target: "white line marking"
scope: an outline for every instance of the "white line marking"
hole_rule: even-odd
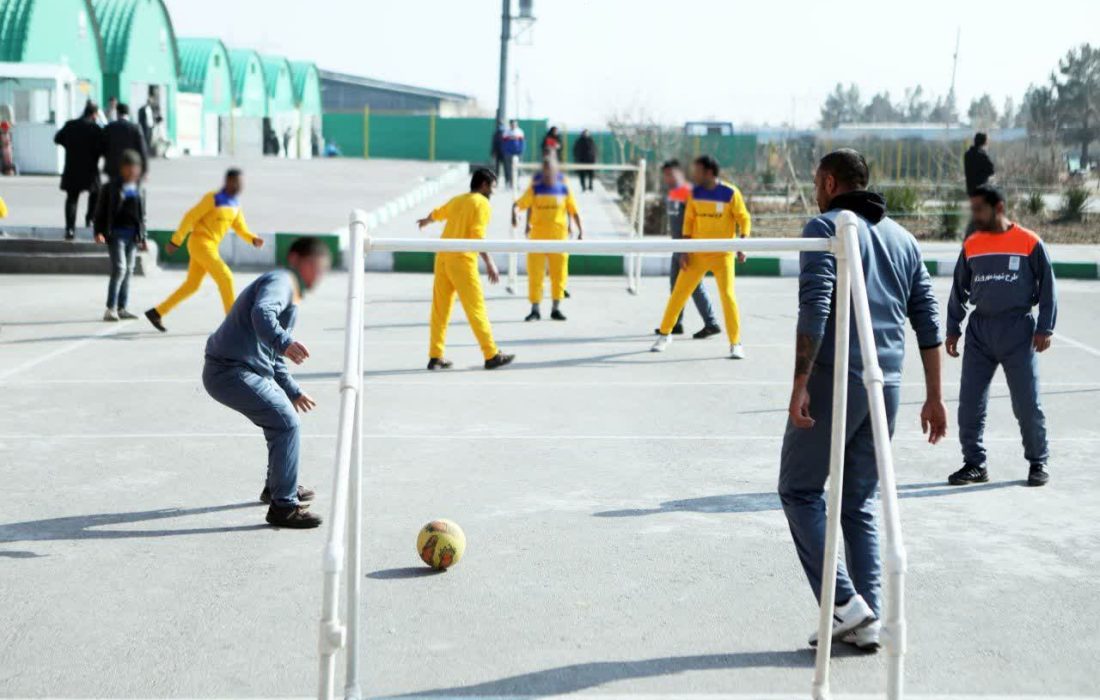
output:
[[[1056,331],[1054,338],[1054,343],[1056,344],[1060,341],[1066,343],[1071,346],[1084,351],[1094,356],[1100,357],[1100,349],[1093,347],[1082,342],[1069,337],[1060,332]]]
[[[117,323],[107,327],[95,333],[67,345],[60,347],[15,367],[0,372],[0,383],[10,377],[40,365],[79,348],[89,343],[118,332],[129,324]]]

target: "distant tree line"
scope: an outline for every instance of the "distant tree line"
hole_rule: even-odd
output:
[[[1044,84],[1028,86],[1018,109],[1012,97],[1007,98],[999,111],[988,93],[972,100],[966,113],[968,123],[976,129],[1024,127],[1030,136],[1045,144],[1062,143],[1080,148],[1081,164],[1089,164],[1089,145],[1100,137],[1100,49],[1084,44],[1067,52]],[[896,102],[888,91],[880,92],[864,103],[858,86],[837,84],[820,109],[819,125],[825,129],[833,129],[843,124],[864,123],[931,123],[954,125],[961,121],[953,92],[944,97],[929,96],[920,85],[907,89],[902,99]]]

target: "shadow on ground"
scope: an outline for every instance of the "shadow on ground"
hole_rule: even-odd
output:
[[[783,510],[778,494],[774,492],[762,492],[718,495],[661,502],[657,508],[628,509],[605,511],[594,513],[594,517],[634,517],[676,512],[713,513],[746,513]],[[968,486],[951,486],[941,481],[898,485],[899,497],[903,499],[937,497],[1016,487],[1027,487],[1026,479],[1013,481],[988,483]]]

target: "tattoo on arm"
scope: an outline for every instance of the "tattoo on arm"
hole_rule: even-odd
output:
[[[809,375],[820,346],[821,340],[822,339],[800,333],[796,335],[796,349],[795,368],[794,372],[795,376],[802,376]]]

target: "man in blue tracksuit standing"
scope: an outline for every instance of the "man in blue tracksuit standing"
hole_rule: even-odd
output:
[[[310,356],[307,348],[291,336],[301,295],[318,283],[330,267],[330,255],[322,240],[312,237],[302,237],[293,242],[287,253],[288,268],[266,272],[240,293],[223,322],[206,343],[203,385],[212,398],[243,415],[264,431],[268,449],[267,481],[260,495],[261,502],[269,504],[266,520],[270,525],[292,528],[314,528],[321,524],[321,518],[310,512],[304,503],[313,499],[314,492],[298,485],[300,422],[296,412],[308,412],[316,406],[314,400],[302,391],[289,373],[284,357],[299,365]]]
[[[891,435],[898,409],[907,320],[912,324],[920,347],[927,394],[920,418],[930,443],[937,443],[946,432],[946,410],[941,397],[941,337],[938,306],[917,242],[907,230],[887,216],[884,198],[866,190],[870,173],[865,158],[853,149],[840,149],[821,158],[815,177],[816,198],[822,215],[806,224],[802,237],[828,238],[836,235],[836,217],[845,209],[858,215],[858,236],[879,363],[885,379],[884,396]],[[782,447],[778,490],[798,555],[815,596],[820,599],[826,523],[824,488],[829,469],[835,324],[833,295],[837,272],[835,255],[825,252],[801,253],[795,370],[787,424]],[[833,637],[871,651],[879,648],[881,570],[875,504],[878,480],[869,407],[861,377],[863,365],[854,320],[852,324],[841,523],[846,555],[837,568]],[[816,645],[816,632],[809,643]]]
[[[964,461],[963,467],[949,476],[949,484],[960,485],[989,481],[983,437],[990,384],[997,365],[1003,368],[1030,469],[1027,484],[1040,487],[1049,481],[1046,465],[1048,457],[1045,417],[1040,401],[1037,354],[1049,348],[1057,316],[1055,278],[1047,251],[1037,235],[1006,218],[1004,194],[991,185],[981,185],[971,192],[970,203],[975,232],[966,239],[956,265],[948,309],[946,349],[950,356],[959,357],[958,344],[968,304],[974,308],[967,323],[958,412],[959,432]],[[1031,310],[1038,305],[1038,318]]]

